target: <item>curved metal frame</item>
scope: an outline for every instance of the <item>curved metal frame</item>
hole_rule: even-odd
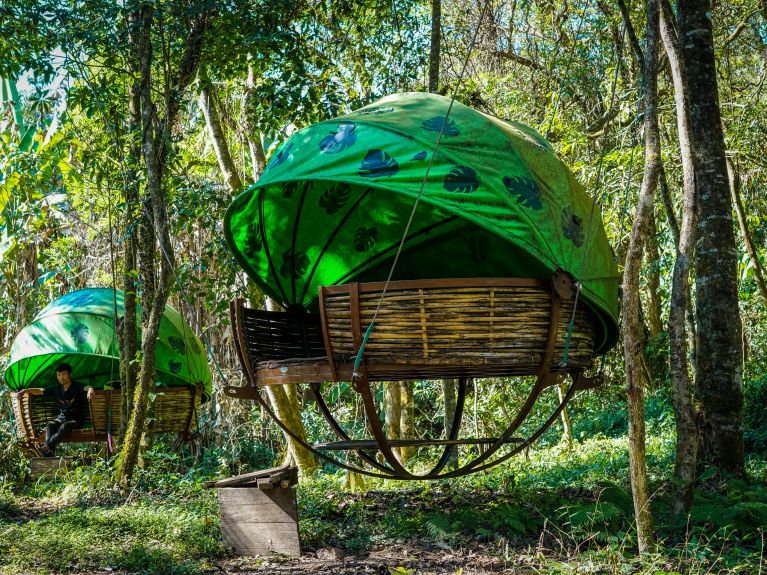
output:
[[[380,463],[374,456],[360,448],[353,449],[361,459],[379,472],[376,472],[343,462],[325,453],[311,445],[288,428],[274,412],[269,404],[261,395],[256,384],[256,374],[246,355],[246,345],[243,334],[239,329],[235,329],[235,346],[249,385],[244,387],[227,386],[224,392],[233,397],[256,400],[266,412],[289,437],[321,459],[346,470],[378,478],[406,480],[453,478],[487,469],[504,461],[526,449],[552,425],[577,390],[588,387],[582,378],[582,370],[570,372],[573,380],[559,404],[547,420],[533,433],[508,452],[493,459],[502,446],[509,442],[527,417],[544,389],[554,384],[567,375],[566,370],[555,373],[551,371],[551,362],[554,354],[562,299],[572,297],[572,292],[567,289],[568,282],[562,282],[562,274],[557,273],[550,283],[552,300],[546,349],[537,373],[536,380],[524,404],[515,418],[501,435],[481,454],[457,469],[442,473],[455,446],[462,419],[466,393],[466,378],[460,378],[457,405],[448,439],[453,443],[446,444],[442,454],[436,465],[426,474],[414,474],[407,470],[395,456],[382,424],[364,365],[360,369],[360,379],[352,386],[362,397],[365,414],[376,442],[386,464]],[[321,395],[320,383],[312,383],[319,411],[339,438],[346,441],[352,441],[347,433],[333,416]],[[241,325],[241,308],[233,302],[230,306],[234,327]],[[355,346],[361,345],[361,338],[355,337]]]

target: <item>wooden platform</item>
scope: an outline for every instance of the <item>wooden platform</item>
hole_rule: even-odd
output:
[[[33,477],[39,477],[45,475],[53,475],[58,472],[67,470],[73,468],[76,463],[76,458],[72,456],[64,456],[60,457],[30,457],[30,469]]]
[[[222,534],[224,545],[235,550],[238,555],[259,555],[264,556],[277,554],[292,557],[299,557],[301,553],[300,541],[298,529],[298,517],[295,487],[298,479],[298,468],[283,466],[207,483],[205,487],[216,488],[219,495]]]

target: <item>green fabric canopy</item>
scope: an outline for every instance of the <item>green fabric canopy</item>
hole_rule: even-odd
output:
[[[12,390],[34,387],[47,387],[57,383],[55,372],[57,366],[64,361],[73,367],[72,377],[83,384],[100,389],[110,382],[119,380],[119,347],[115,324],[114,296],[116,295],[118,323],[124,315],[123,293],[108,288],[90,288],[69,293],[55,300],[38,313],[32,322],[21,331],[12,344],[9,361],[4,378]],[[204,347],[191,328],[185,323],[177,310],[168,305],[161,320],[156,351],[157,385],[178,386],[202,384],[204,397],[210,397],[212,378]]]
[[[549,278],[558,268],[569,272],[583,284],[582,300],[595,311],[602,327],[595,343],[597,352],[604,352],[616,343],[619,276],[598,208],[542,136],[527,126],[494,118],[455,102],[445,123],[450,100],[432,93],[393,94],[355,112],[296,131],[275,153],[257,184],[236,198],[226,214],[224,228],[229,246],[244,270],[270,296],[283,305],[317,309],[318,287],[356,281],[385,281],[430,161],[431,165],[423,192],[393,279],[492,277]],[[440,130],[442,137],[432,162],[433,152]]]

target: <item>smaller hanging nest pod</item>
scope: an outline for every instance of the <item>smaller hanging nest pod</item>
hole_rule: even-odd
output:
[[[226,390],[235,397],[254,399],[271,411],[258,392],[258,386],[286,383],[311,383],[317,405],[340,441],[313,446],[318,456],[358,472],[401,479],[450,477],[486,468],[525,448],[545,431],[576,391],[597,384],[584,375],[596,356],[612,348],[617,340],[618,274],[597,207],[537,131],[492,117],[434,94],[411,93],[390,96],[350,114],[299,130],[275,152],[260,181],[233,201],[225,217],[225,234],[234,256],[257,285],[287,311],[275,312],[248,309],[241,300],[231,303],[233,328],[249,386]],[[370,382],[459,377],[459,406],[449,436],[441,439],[387,439]],[[458,439],[467,377],[536,376],[530,393],[504,433],[494,438]],[[363,404],[372,438],[352,439],[336,420],[322,398],[322,382],[351,381]],[[524,439],[515,436],[543,391],[570,376],[573,383],[548,420]],[[391,447],[444,445],[443,455],[431,470],[417,476],[401,466]],[[442,472],[455,446],[482,444],[481,454],[455,471]],[[337,450],[352,451],[375,470],[351,465],[328,454]]]
[[[64,440],[70,442],[104,441],[108,435],[117,435],[121,424],[121,403],[118,336],[115,326],[121,323],[124,313],[123,293],[109,288],[89,288],[69,293],[53,301],[37,314],[33,321],[21,331],[12,344],[5,380],[11,391],[17,434],[32,444],[44,439],[44,426],[59,413],[54,399],[41,396],[17,395],[22,389],[57,385],[56,369],[62,362],[71,365],[73,379],[95,390],[83,429],[74,431]],[[156,352],[158,386],[151,393],[151,421],[148,431],[152,433],[173,432],[188,434],[195,428],[200,402],[210,398],[212,378],[203,344],[176,310],[168,305],[161,320]]]

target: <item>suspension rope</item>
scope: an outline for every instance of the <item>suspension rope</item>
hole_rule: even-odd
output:
[[[355,359],[352,377],[353,381],[358,381],[361,376],[359,369],[368,339],[372,333],[378,315],[409,232],[426,183],[451,112],[466,71],[469,60],[475,46],[481,27],[490,4],[490,0],[485,0],[484,4],[466,54],[455,86],[452,92],[450,103],[445,115],[417,194],[387,278],[377,303],[373,317],[366,331]]]

